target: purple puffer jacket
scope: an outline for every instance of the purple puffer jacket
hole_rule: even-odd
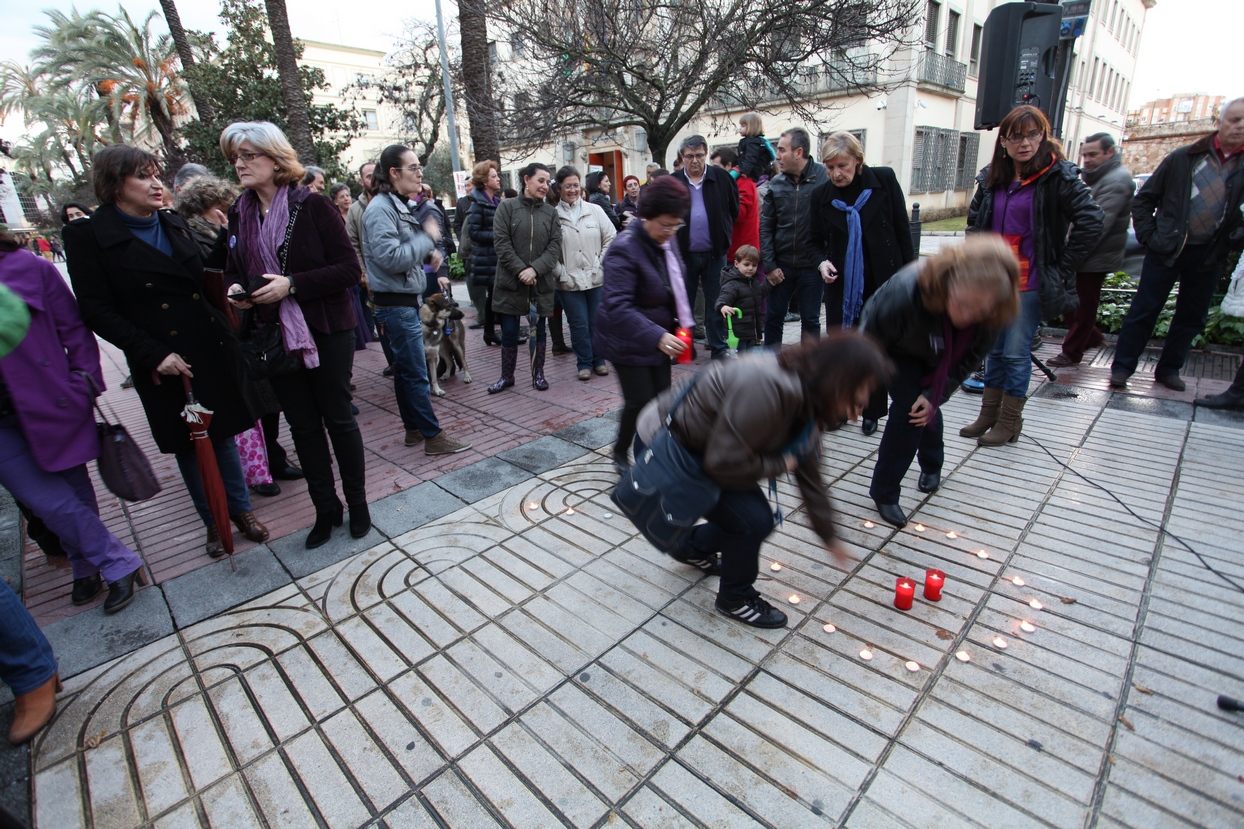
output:
[[[661,352],[658,345],[663,333],[673,333],[676,319],[675,298],[670,286],[664,250],[644,231],[642,221],[637,220],[630,223],[609,246],[603,258],[603,290],[595,321],[593,352],[617,364],[627,366],[656,366],[669,361],[669,357]]]

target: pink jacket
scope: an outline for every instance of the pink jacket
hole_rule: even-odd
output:
[[[0,377],[8,387],[18,419],[36,461],[47,472],[63,471],[97,458],[101,452],[87,381],[71,372],[82,370],[90,373],[101,392],[104,388],[98,345],[93,334],[83,324],[74,296],[55,266],[26,250],[0,253],[0,280],[29,306],[32,322],[27,336],[9,355],[0,360]]]

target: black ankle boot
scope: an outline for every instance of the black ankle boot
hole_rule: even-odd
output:
[[[898,528],[906,526],[907,518],[898,504],[883,504],[874,499],[874,503],[880,516],[887,522]]]
[[[135,583],[141,586],[147,584],[141,565],[136,570],[116,581],[109,583],[109,593],[104,604],[104,613],[111,614],[117,612],[129,605],[135,597]]]
[[[99,573],[87,577],[74,580],[71,595],[71,603],[76,606],[86,604],[93,600],[102,589],[102,580]]]
[[[343,508],[339,502],[335,507],[328,510],[317,509],[316,521],[305,542],[306,549],[313,549],[323,545],[330,539],[333,527],[341,526],[343,522]]]
[[[349,523],[349,529],[350,533],[353,538],[362,538],[371,530],[371,521],[368,506],[365,502],[360,504],[349,504],[348,509],[350,518]]]

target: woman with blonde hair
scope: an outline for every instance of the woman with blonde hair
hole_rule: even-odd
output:
[[[220,150],[233,165],[245,192],[229,210],[227,278],[231,303],[248,312],[243,328],[277,326],[287,360],[278,374],[269,378],[289,425],[316,512],[316,523],[305,541],[308,550],[328,542],[333,528],[343,523],[343,507],[337,495],[327,440],[331,438],[350,515],[350,533],[358,539],[371,529],[365,489],[365,458],[360,430],[351,409],[350,386],[356,320],[350,289],[360,282],[360,265],[338,211],[327,198],[298,184],[305,172],[287,138],[275,125],[267,122],[237,122],[221,132]]]
[[[1018,313],[1019,264],[1009,247],[998,237],[976,237],[927,259],[908,264],[877,290],[863,310],[862,329],[880,342],[896,367],[888,387],[891,403],[869,491],[881,517],[898,528],[908,521],[899,504],[900,484],[914,457],[919,459],[921,472],[917,489],[928,494],[938,490],[944,455],[942,418],[939,409],[962,381],[976,368],[1001,331]]]

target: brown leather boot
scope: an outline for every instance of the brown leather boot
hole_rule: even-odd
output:
[[[979,437],[987,432],[998,420],[1003,394],[1003,390],[986,387],[983,392],[981,409],[976,421],[962,428],[959,433],[961,437]]]
[[[1022,412],[1028,398],[1003,395],[1000,412],[997,422],[988,432],[978,438],[978,446],[999,446],[1009,443],[1016,443],[1023,427]]]
[[[251,511],[244,511],[230,518],[247,539],[257,543],[261,543],[269,539],[269,532],[265,526],[257,520]]]
[[[58,675],[54,675],[46,682],[34,690],[16,697],[14,717],[8,738],[13,745],[20,745],[29,740],[45,726],[56,712],[56,695],[62,688]]]

